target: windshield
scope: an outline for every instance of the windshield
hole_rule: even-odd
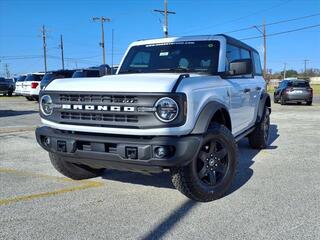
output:
[[[25,80],[26,81],[41,81],[42,77],[42,75],[30,74],[28,75],[27,76]]]
[[[188,41],[186,42],[177,42],[153,44],[147,45],[135,46],[131,48],[126,56],[119,72],[119,74],[128,73],[140,73],[163,72],[193,72],[216,73],[218,64],[219,54],[219,41]]]

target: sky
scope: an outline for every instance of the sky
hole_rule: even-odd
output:
[[[106,62],[111,65],[111,56],[112,28],[114,33],[114,54],[113,63],[118,64],[130,43],[136,40],[162,37],[163,17],[152,10],[157,9],[163,9],[163,0],[35,0],[0,0],[0,74],[4,74],[6,64],[12,74],[18,74],[44,70],[41,30],[43,24],[47,30],[47,40],[48,70],[61,69],[61,55],[59,47],[60,35],[63,35],[64,45],[65,65],[68,69],[95,66],[102,63],[102,52],[99,43],[101,39],[101,31],[100,24],[92,21],[92,17],[97,16],[111,17],[111,23],[105,23]],[[316,16],[289,22],[267,26],[266,33],[271,34],[320,24],[320,0],[168,0],[169,10],[177,12],[169,17],[169,36],[181,36],[223,33],[262,24],[264,19],[267,24],[284,20],[317,14]],[[285,62],[288,69],[304,70],[304,59],[310,60],[306,63],[308,68],[320,68],[320,26],[317,27],[275,36],[267,37],[267,68],[274,72],[282,70]],[[262,35],[257,30],[253,28],[245,31],[229,33],[230,36],[240,39]],[[258,50],[263,61],[263,42],[262,38],[243,40],[245,42]]]

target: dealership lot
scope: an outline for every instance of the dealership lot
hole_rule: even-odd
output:
[[[151,176],[112,170],[106,170],[103,177],[84,181],[72,181],[64,177],[54,170],[45,151],[40,148],[35,141],[34,130],[40,123],[37,104],[20,97],[0,97],[0,227],[0,239],[156,239],[160,238],[171,239],[320,239],[320,203],[319,199],[320,189],[320,104],[319,97],[315,97],[314,106],[296,105],[282,106],[278,104],[272,106],[270,148],[260,151],[250,149],[246,140],[242,140],[239,144],[240,155],[239,172],[235,181],[227,196],[219,200],[208,203],[195,203],[185,197],[172,187],[168,173]]]

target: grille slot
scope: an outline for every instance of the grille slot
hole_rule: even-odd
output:
[[[75,103],[81,103],[85,102],[90,103],[137,103],[137,97],[135,96],[121,96],[115,95],[86,95],[80,94],[82,95],[76,94],[61,94],[60,97],[60,102]]]
[[[109,122],[118,122],[137,123],[139,118],[135,115],[124,115],[108,114],[88,113],[83,113],[65,112],[61,112],[61,119],[64,120],[79,120],[90,121]]]

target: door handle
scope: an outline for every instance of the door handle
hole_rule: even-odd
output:
[[[256,90],[259,91],[261,90],[261,87],[256,87]]]
[[[251,89],[250,88],[246,88],[242,91],[245,93],[247,93],[251,91]]]

